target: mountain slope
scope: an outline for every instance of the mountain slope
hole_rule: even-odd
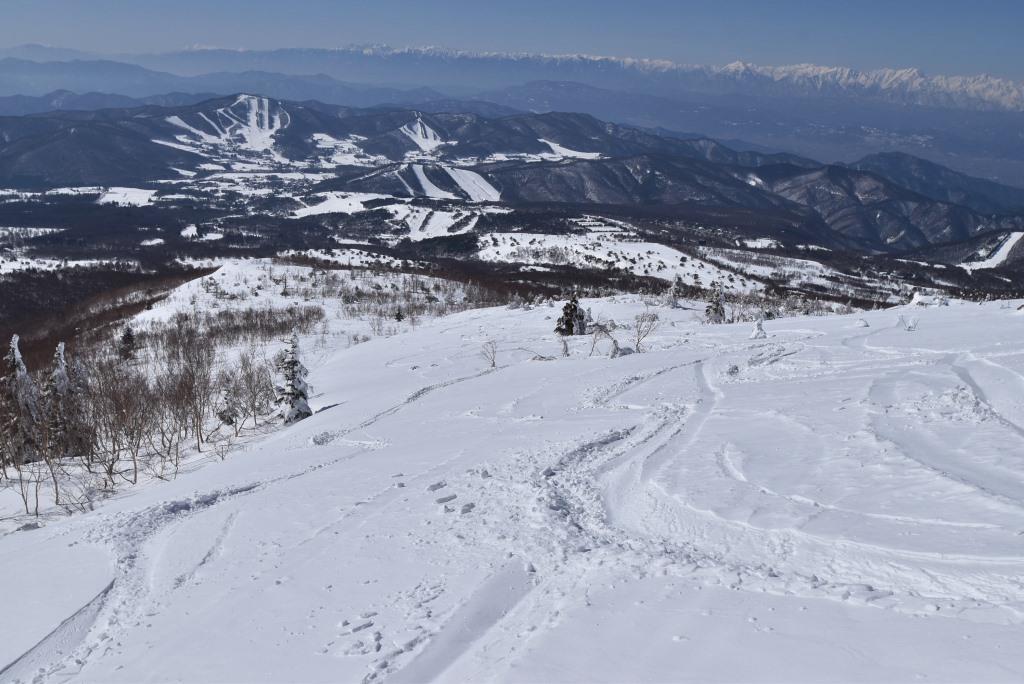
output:
[[[898,151],[922,157],[972,175],[990,177],[1024,187],[1024,143],[1017,133],[1024,127],[1024,113],[1013,111],[975,111],[909,106],[870,99],[838,98],[825,92],[803,96],[772,96],[747,92],[711,93],[697,89],[658,94],[637,91],[637,87],[602,88],[583,83],[538,81],[488,91],[482,96],[510,107],[534,111],[584,111],[603,119],[631,125],[673,131],[700,131],[687,137],[710,137],[721,140],[738,139],[752,145],[775,150],[785,150],[817,160],[852,162],[867,155]]]
[[[615,206],[695,216],[699,209],[763,212],[766,227],[776,221],[830,244],[844,240],[871,250],[904,250],[968,239],[990,232],[1018,231],[1024,225],[1021,213],[996,216],[959,204],[935,199],[876,173],[818,163],[791,155],[738,152],[711,140],[660,136],[640,129],[607,123],[585,114],[545,113],[493,117],[445,111],[432,113],[400,108],[357,109],[315,102],[298,103],[250,95],[237,95],[184,106],[56,112],[33,116],[0,118],[0,136],[7,143],[0,153],[0,181],[15,185],[125,185],[195,176],[197,184],[210,172],[316,174],[322,190],[470,202]],[[948,195],[963,182],[963,198],[992,196],[991,184],[930,167],[935,186]]]
[[[990,213],[1017,212],[1024,210],[1024,189],[1008,186],[983,179],[974,178],[920,158],[900,153],[886,153],[868,156],[850,165],[856,169],[873,172],[909,189],[936,200],[964,205],[979,212]]]
[[[216,94],[204,93],[191,94],[185,93],[169,93],[138,98],[134,98],[110,93],[90,92],[80,94],[65,90],[59,90],[40,96],[13,95],[0,97],[0,116],[21,116],[55,111],[72,110],[83,110],[88,111],[113,108],[130,108],[154,105],[169,107],[189,105],[216,98]]]
[[[1020,84],[987,77],[929,77],[910,69],[865,72],[820,66],[763,67],[738,63],[722,67],[690,66],[664,62],[583,56],[511,55],[360,47],[331,50],[302,49],[262,51],[198,50],[162,55],[118,56],[133,63],[96,59],[39,63],[11,58],[0,60],[0,95],[42,95],[55,89],[108,92],[136,97],[172,91],[221,93],[254,92],[291,100],[318,100],[353,106],[422,102],[445,99],[424,85],[470,93],[515,109],[586,112],[603,119],[638,126],[699,133],[716,139],[748,141],[752,145],[831,162],[850,162],[870,154],[895,150],[920,156],[970,174],[1024,187],[1024,143],[1018,135],[1024,124]],[[58,59],[62,55],[35,48],[23,52],[41,59]],[[411,84],[397,87],[380,84]]]
[[[241,92],[257,92],[284,99],[299,100],[316,100],[352,106],[369,106],[387,103],[406,103],[442,99],[444,95],[424,87],[401,89],[346,83],[322,74],[283,74],[260,70],[248,70],[241,72],[216,72],[187,77],[110,60],[80,60],[65,62],[35,62],[12,58],[0,59],[0,96],[43,96],[53,91],[104,92],[139,99],[173,92],[230,94]]]
[[[783,166],[758,168],[756,175],[770,191],[799,204],[813,208],[833,230],[879,249],[912,249],[928,245],[958,242],[984,233],[1018,229],[1024,226],[1024,215],[997,217],[986,216],[961,205],[936,201],[898,185],[878,175],[837,166],[828,166],[810,170]]]

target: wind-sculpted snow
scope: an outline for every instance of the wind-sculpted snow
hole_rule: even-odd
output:
[[[238,453],[106,501],[91,513],[43,519],[42,528],[0,536],[0,576],[19,578],[19,593],[43,592],[53,573],[32,574],[47,549],[83,576],[65,575],[61,590],[75,597],[24,626],[19,614],[3,623],[21,631],[19,645],[0,638],[5,681],[522,681],[1020,681],[1024,676],[1024,550],[1024,316],[1013,303],[969,303],[764,321],[765,339],[750,339],[751,324],[704,325],[693,301],[676,308],[623,296],[581,302],[626,347],[636,314],[654,310],[661,324],[641,353],[615,358],[588,337],[567,337],[568,357],[552,334],[558,307],[475,310],[425,322],[408,332],[328,353],[309,363],[315,416],[250,442]],[[498,344],[495,369],[478,354],[488,339]],[[900,316],[919,321],[913,332],[896,323]]]

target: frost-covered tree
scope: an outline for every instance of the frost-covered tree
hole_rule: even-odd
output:
[[[5,465],[14,465],[38,459],[39,400],[37,388],[26,368],[20,351],[19,336],[14,334],[11,339],[7,352],[3,358],[3,374],[0,378],[0,447],[3,451],[2,459]]]
[[[580,307],[578,297],[574,292],[569,302],[563,306],[562,314],[556,324],[555,332],[560,335],[566,336],[577,335],[585,335],[587,326],[587,313]]]
[[[754,327],[750,336],[750,339],[767,339],[767,334],[763,326],[763,321],[759,319],[755,321]]]
[[[680,276],[677,275],[675,278],[671,287],[667,292],[666,303],[670,308],[679,308],[680,306],[679,300],[685,298],[687,291],[687,287]]]
[[[221,392],[221,395],[217,412],[217,418],[222,424],[233,427],[239,424],[241,416],[241,408],[237,396],[232,387],[224,387]]]
[[[312,412],[308,404],[308,386],[306,382],[308,371],[301,362],[299,356],[299,348],[297,335],[293,333],[288,346],[283,352],[278,360],[277,369],[282,378],[282,384],[277,387],[277,397],[276,401],[280,414],[284,420],[285,424],[290,424],[311,416]]]
[[[592,320],[589,310],[585,310],[581,307],[577,306],[576,314],[576,318],[574,323],[573,334],[580,336],[587,334],[588,325]]]
[[[68,454],[67,447],[72,429],[72,406],[73,402],[71,380],[65,353],[65,346],[62,341],[56,348],[50,371],[46,377],[42,392],[42,404],[45,415],[47,449],[55,458],[61,458]]]
[[[573,335],[575,322],[578,309],[578,299],[574,293],[570,301],[563,306],[562,314],[556,323],[555,332],[560,335],[565,336]]]
[[[715,282],[712,286],[710,291],[709,300],[705,312],[706,319],[708,323],[717,324],[725,323],[726,315],[724,303],[724,293],[720,282]]]

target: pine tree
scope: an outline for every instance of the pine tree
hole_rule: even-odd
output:
[[[278,363],[277,368],[283,379],[283,384],[277,387],[277,403],[280,414],[284,420],[285,424],[290,424],[311,416],[312,412],[308,404],[308,386],[305,379],[309,373],[299,359],[298,336],[293,333],[288,347],[283,353]]]
[[[130,326],[127,325],[119,341],[118,348],[118,354],[122,360],[130,360],[135,357],[136,345],[136,341],[134,333]]]
[[[50,453],[58,458],[66,456],[69,437],[69,417],[70,381],[65,354],[65,346],[63,342],[57,345],[51,368],[42,391],[42,403],[46,417],[47,446]]]

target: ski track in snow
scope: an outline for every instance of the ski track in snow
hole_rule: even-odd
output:
[[[524,663],[600,589],[655,580],[685,587],[713,587],[793,601],[815,601],[915,618],[995,625],[1019,633],[1024,622],[1024,481],[1014,456],[1024,444],[1024,377],[1017,369],[1024,355],[1008,345],[1019,336],[1020,319],[987,304],[916,311],[923,323],[914,333],[892,325],[893,311],[863,314],[873,327],[856,330],[853,317],[770,321],[767,340],[748,341],[749,325],[687,328],[685,338],[666,324],[651,352],[619,358],[528,360],[549,335],[551,310],[467,312],[422,328],[408,344],[399,338],[359,346],[344,375],[355,384],[363,375],[385,385],[365,402],[329,397],[331,406],[224,465],[272,452],[252,466],[272,474],[225,485],[135,508],[127,495],[114,512],[98,511],[53,527],[54,539],[107,546],[115,559],[114,581],[0,673],[8,681],[62,681],[139,675],[142,668],[166,665],[125,651],[148,622],[169,630],[159,619],[211,582],[239,582],[231,567],[260,576],[252,558],[310,582],[322,581],[314,571],[343,547],[354,566],[377,566],[379,589],[339,599],[346,607],[341,617],[320,618],[315,598],[292,608],[305,626],[288,639],[324,639],[318,666],[303,678],[406,682],[502,680]],[[287,535],[266,529],[253,550],[238,540],[263,529],[250,519],[255,510],[302,505]],[[466,373],[485,330],[503,341],[497,368]],[[1011,332],[994,341],[956,319],[957,315],[1002,322]],[[340,502],[294,501],[295,492],[350,487]],[[1024,665],[1008,652],[1004,671],[1012,680]],[[596,301],[624,321],[634,309]],[[808,625],[808,633],[827,640],[827,629]],[[204,483],[205,469],[187,476]]]

